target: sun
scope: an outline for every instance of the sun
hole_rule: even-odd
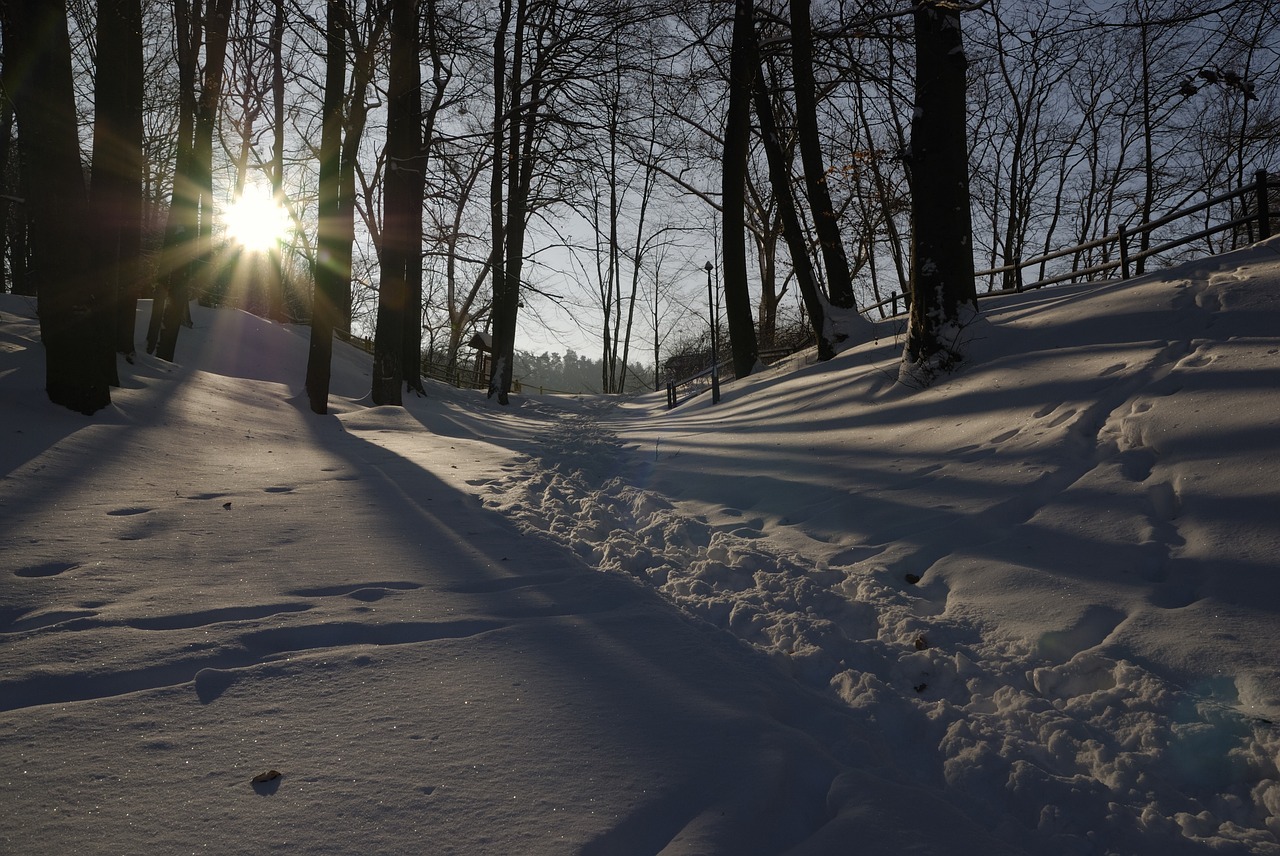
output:
[[[286,211],[273,197],[270,190],[259,185],[247,185],[238,199],[234,200],[222,213],[227,238],[250,252],[266,252],[285,240],[292,225]]]

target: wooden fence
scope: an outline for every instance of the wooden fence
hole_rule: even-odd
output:
[[[1012,280],[1012,287],[994,288],[979,294],[979,298],[1036,289],[1068,281],[1090,280],[1119,271],[1122,281],[1143,273],[1146,259],[1231,230],[1244,230],[1245,243],[1268,239],[1274,233],[1272,220],[1280,217],[1280,206],[1272,206],[1272,197],[1280,188],[1280,178],[1259,170],[1252,184],[1214,197],[1131,229],[1120,228],[1115,234],[999,267],[976,272],[975,279],[1002,277],[1005,281]],[[1228,215],[1214,220],[1203,229],[1152,245],[1153,236],[1157,231],[1203,212],[1220,209],[1228,205]],[[694,375],[667,384],[668,410],[710,387],[711,367]],[[891,318],[906,312],[907,300],[895,291],[890,297],[862,308],[863,315],[879,310],[881,319]],[[1103,261],[1078,269],[1073,261],[1065,270],[1052,274],[1047,273],[1050,263],[1068,257],[1085,258],[1094,251],[1099,251]],[[1030,268],[1039,268],[1037,279],[1024,284],[1024,272]]]
[[[1118,270],[1122,280],[1144,273],[1146,259],[1231,230],[1243,230],[1246,243],[1268,239],[1275,231],[1273,221],[1280,217],[1280,208],[1272,204],[1280,188],[1280,177],[1259,170],[1252,184],[1217,196],[1130,229],[1122,227],[1114,234],[1003,266],[976,272],[975,277],[991,279],[1008,274],[1013,281],[1012,287],[992,288],[978,297],[1031,290],[1068,281],[1092,281],[1102,274],[1110,274]],[[1190,217],[1228,205],[1228,214],[1200,230],[1152,245],[1151,241],[1156,231]],[[1103,261],[1081,268],[1071,265],[1056,274],[1046,273],[1051,262],[1072,256],[1080,257],[1099,250]],[[865,314],[888,306],[890,311],[881,313],[881,317],[892,317],[906,311],[906,299],[895,291],[890,297],[863,308]],[[1039,267],[1037,279],[1029,283],[1024,282],[1026,269]]]

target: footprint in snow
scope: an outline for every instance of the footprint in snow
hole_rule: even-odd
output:
[[[127,507],[113,510],[106,512],[110,516],[132,516],[146,513],[152,510],[151,508],[138,506],[139,507]]]
[[[31,578],[55,576],[80,567],[80,563],[55,561],[21,568],[14,571],[15,576]]]

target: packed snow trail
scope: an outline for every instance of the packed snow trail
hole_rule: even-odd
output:
[[[772,427],[760,421],[761,395],[787,395],[785,383],[749,378],[714,409],[701,400],[665,415],[653,399],[628,409],[599,405],[565,415],[534,452],[511,463],[508,475],[487,485],[487,505],[581,554],[594,567],[643,580],[689,613],[752,644],[805,684],[831,693],[884,729],[896,763],[924,781],[942,781],[967,814],[995,828],[1006,809],[1034,834],[1033,848],[1139,853],[1155,834],[1192,853],[1204,845],[1242,853],[1277,853],[1280,737],[1264,688],[1249,689],[1276,661],[1270,647],[1245,648],[1254,665],[1233,682],[1215,685],[1186,677],[1207,667],[1193,640],[1158,665],[1141,652],[1160,643],[1135,635],[1169,610],[1207,606],[1200,593],[1232,588],[1186,559],[1180,506],[1207,503],[1186,479],[1188,449],[1169,449],[1170,398],[1213,361],[1275,356],[1274,338],[1254,348],[1237,336],[1216,344],[1214,326],[1224,317],[1256,329],[1249,316],[1276,303],[1239,290],[1229,263],[1224,273],[1089,296],[1100,316],[1157,300],[1165,308],[1109,346],[1079,353],[1073,369],[1094,378],[1093,399],[1042,403],[1016,389],[992,394],[939,442],[955,444],[927,466],[897,468],[865,459],[855,435],[864,430],[874,453],[890,445],[874,437],[879,414],[935,397],[941,407],[978,382],[961,376],[949,389],[904,395],[883,385],[887,370],[873,365],[859,377],[845,366],[836,390],[811,383],[804,395],[863,396],[864,413],[834,441],[815,429],[807,463],[792,444],[780,444],[790,458],[767,469],[794,474],[796,486],[752,484]],[[1049,577],[1022,558],[1013,565],[998,625],[965,603],[971,584],[1013,557],[1040,554],[1060,563],[1104,563],[1139,583],[1151,606],[1130,605],[1127,591],[1098,604],[1062,570]],[[836,540],[840,519],[871,532],[887,498],[899,515],[874,541]],[[980,473],[1001,482],[957,508],[946,500],[958,483]],[[857,472],[855,494],[813,474],[822,467]],[[1088,806],[1110,805],[1104,825]],[[1064,526],[1075,527],[1074,541],[1061,541]]]
[[[198,309],[182,367],[141,358],[109,411],[89,422],[46,404],[32,307],[0,300],[0,784],[0,849],[28,853],[132,849],[238,851],[249,845],[327,853],[842,853],[855,841],[870,852],[1109,854],[1280,853],[1280,659],[1270,644],[1280,607],[1274,556],[1280,553],[1280,452],[1274,440],[1280,372],[1280,241],[1123,285],[1085,285],[993,299],[972,331],[970,362],[930,390],[895,388],[896,342],[867,343],[824,365],[792,364],[728,386],[721,406],[694,400],[668,414],[659,395],[601,408],[597,399],[516,397],[508,409],[442,386],[400,408],[367,407],[368,356],[337,346],[331,418],[308,414],[297,382],[305,373],[306,333],[233,312]]]
[[[881,738],[848,712],[798,687],[761,658],[704,623],[690,621],[633,581],[594,572],[556,544],[523,536],[467,493],[546,425],[536,417],[475,421],[484,408],[436,401],[420,411],[347,405],[340,417],[315,418],[298,392],[273,383],[169,367],[146,358],[109,413],[91,423],[49,408],[32,371],[4,430],[24,432],[60,425],[12,461],[0,486],[0,549],[6,571],[0,584],[0,851],[19,853],[240,851],[272,848],[311,853],[778,854],[837,833],[841,812],[881,808],[858,826],[870,838],[935,848],[959,840],[965,853],[1007,852],[989,834],[887,766]],[[198,325],[237,321],[236,334],[279,343],[279,331],[253,319],[199,310]],[[904,796],[940,820],[908,831],[886,822]],[[480,424],[508,448],[473,433]]]

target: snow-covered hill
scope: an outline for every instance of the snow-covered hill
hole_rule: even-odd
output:
[[[986,299],[962,371],[925,391],[898,386],[894,331],[819,365],[806,355],[725,387],[721,405],[700,397],[668,412],[661,393],[627,400],[525,396],[502,409],[475,393],[436,386],[404,408],[369,408],[367,356],[337,345],[331,416],[310,415],[302,395],[307,333],[235,312],[194,309],[196,329],[181,331],[177,366],[141,357],[108,410],[89,420],[47,404],[33,307],[22,298],[0,296],[0,793],[0,851],[20,853],[277,850],[312,853],[1115,853],[1280,853],[1280,657],[1274,644],[1280,589],[1280,244],[1280,240],[1124,284],[1081,285]]]

